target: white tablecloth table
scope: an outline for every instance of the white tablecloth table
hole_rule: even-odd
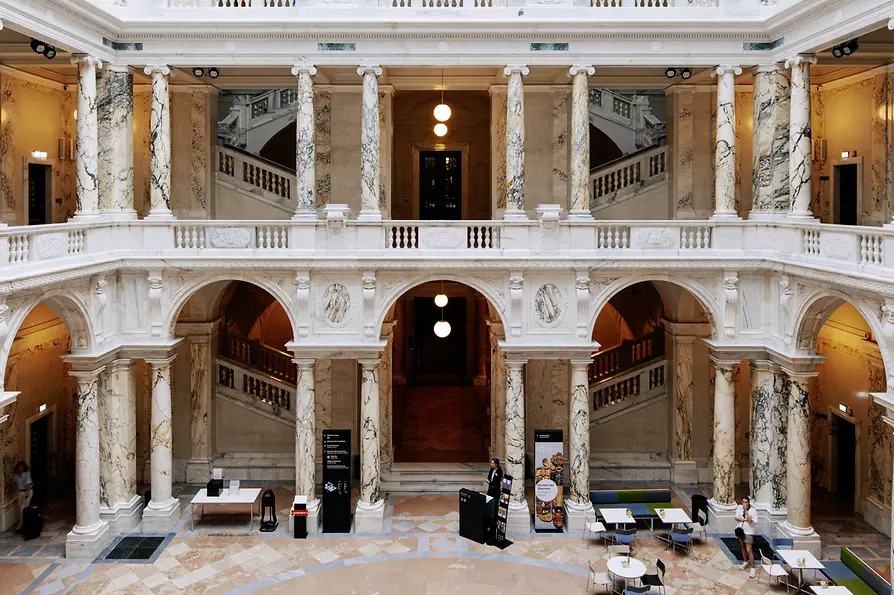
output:
[[[659,520],[666,524],[670,524],[672,527],[676,525],[686,525],[692,523],[692,520],[685,510],[678,508],[666,508],[662,509],[656,509],[655,512],[658,516]]]
[[[253,527],[254,504],[258,499],[261,492],[261,488],[240,488],[236,493],[231,493],[229,489],[221,490],[220,496],[214,497],[208,496],[207,492],[207,488],[202,488],[191,501],[191,513],[192,527],[194,532],[195,526],[194,513],[196,505],[201,505],[203,514],[205,505],[221,505],[244,504],[249,506],[250,520],[250,532]]]
[[[841,586],[828,586],[824,587],[818,586],[811,586],[811,590],[818,595],[852,595],[851,591],[845,587]]]
[[[777,550],[777,554],[783,559],[790,568],[798,571],[798,584],[796,588],[800,591],[806,591],[803,587],[803,573],[804,569],[817,571],[825,567],[813,554],[806,550]]]
[[[600,508],[599,510],[605,521],[606,522],[612,524],[626,526],[626,524],[635,524],[635,519],[628,513],[626,508]]]
[[[639,579],[646,574],[646,570],[645,565],[640,561],[628,556],[617,556],[608,560],[607,567],[610,574],[616,577],[624,580],[625,589],[629,580],[634,580]]]

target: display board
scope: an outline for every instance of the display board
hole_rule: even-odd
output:
[[[498,544],[506,541],[505,537],[507,525],[509,501],[513,480],[512,476],[508,475],[504,475],[502,481],[501,492],[497,506],[496,531],[496,541]]]
[[[485,522],[487,509],[486,506],[486,495],[464,488],[459,491],[459,532],[460,536],[478,543],[485,543],[486,535],[485,536],[486,526]]]
[[[563,497],[563,478],[564,471],[563,434],[561,430],[535,430],[534,435],[535,439],[534,456],[536,467],[534,484],[535,502],[535,510],[534,527],[536,532],[560,532],[564,530],[565,512]]]
[[[351,452],[350,448],[351,440],[351,430],[322,430],[322,444],[323,466],[322,480],[323,532],[349,533],[351,529]]]

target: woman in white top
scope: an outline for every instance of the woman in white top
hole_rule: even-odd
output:
[[[32,498],[32,480],[30,471],[28,469],[28,465],[23,461],[19,461],[15,466],[14,471],[15,473],[14,478],[16,483],[19,512],[18,525],[17,530],[21,530],[22,526],[25,508],[29,506]]]
[[[741,505],[738,506],[735,513],[736,527],[736,534],[739,538],[743,561],[739,568],[743,570],[748,566],[749,560],[751,566],[750,577],[755,577],[755,561],[753,551],[753,547],[756,519],[755,512],[751,506],[749,497],[745,496],[742,500]]]

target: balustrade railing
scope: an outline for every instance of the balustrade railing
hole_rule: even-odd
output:
[[[666,180],[667,172],[667,146],[647,148],[592,170],[590,174],[591,202],[591,209],[598,209],[617,202],[623,197],[635,194],[640,188]]]
[[[218,378],[218,387],[235,391],[262,402],[273,407],[275,412],[291,410],[291,402],[295,387],[281,382],[276,379],[256,372],[240,365],[234,361],[222,357],[217,360]]]
[[[227,222],[210,220],[206,222],[186,224],[177,223],[173,226],[174,248],[195,250],[212,249],[243,249],[284,250],[288,248],[289,238],[289,227],[285,224],[256,224],[249,222]]]
[[[275,378],[287,383],[295,384],[297,376],[296,368],[290,355],[267,346],[257,341],[238,335],[230,330],[222,334],[221,343],[221,355],[233,360],[258,369]]]
[[[637,397],[644,397],[648,398],[666,391],[666,370],[667,360],[662,358],[650,363],[645,363],[636,369],[607,378],[595,385],[591,385],[590,392],[592,400],[592,408],[597,411],[613,406]]]
[[[634,339],[622,341],[620,345],[594,354],[593,360],[588,369],[590,384],[594,383],[623,372],[650,360],[659,358],[664,356],[665,351],[663,327],[658,327],[650,333]]]
[[[427,222],[423,221],[407,222],[392,222],[386,222],[385,237],[385,248],[391,250],[491,250],[500,248],[500,227],[498,222]]]
[[[83,254],[85,249],[85,240],[89,227],[81,223],[78,227],[68,228],[57,225],[46,225],[29,227],[9,228],[7,237],[1,240],[6,246],[6,256],[5,263],[12,265],[49,260]]]
[[[293,193],[292,189],[296,187],[296,180],[294,172],[289,171],[274,163],[250,155],[232,147],[218,147],[218,179],[228,182],[241,189],[255,194],[259,194],[270,200],[280,203],[284,201],[289,202],[293,201]]]

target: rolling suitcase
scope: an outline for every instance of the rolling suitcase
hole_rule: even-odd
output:
[[[43,528],[43,518],[42,513],[37,506],[29,506],[24,509],[23,514],[22,534],[25,540],[31,540],[39,537]]]

